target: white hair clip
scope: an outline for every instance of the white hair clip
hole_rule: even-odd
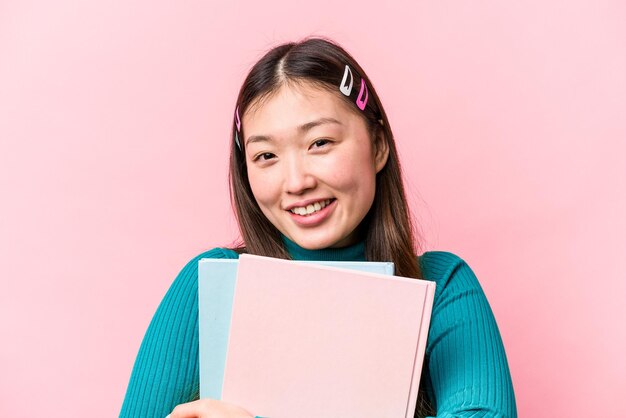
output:
[[[345,96],[349,96],[352,90],[353,84],[353,76],[350,68],[347,64],[345,67],[343,78],[340,86],[340,90]],[[346,82],[349,74],[350,80],[349,85],[346,85]]]
[[[240,130],[241,126],[241,122],[239,114],[239,106],[236,107],[235,116],[236,129],[235,134],[235,140],[236,144],[241,151],[242,148],[239,140],[238,133]]]

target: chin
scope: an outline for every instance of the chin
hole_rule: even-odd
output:
[[[289,238],[301,247],[308,250],[318,250],[328,248],[334,246],[340,240],[331,238],[315,238],[300,237],[296,238]]]
[[[309,241],[301,243],[297,241],[293,241],[295,242],[301,247],[308,250],[319,250],[331,247],[333,245],[331,244],[327,244],[324,242]]]
[[[356,243],[358,239],[356,235],[352,234],[344,237],[339,236],[321,237],[317,238],[311,237],[301,237],[298,240],[290,239],[301,247],[308,250],[317,250],[329,248],[340,248],[347,247]]]

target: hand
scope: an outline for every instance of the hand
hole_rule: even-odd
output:
[[[252,414],[240,407],[235,405],[220,401],[211,399],[200,399],[200,400],[178,405],[174,409],[166,418],[255,418]]]

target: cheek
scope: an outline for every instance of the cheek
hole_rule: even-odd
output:
[[[375,180],[376,172],[371,157],[368,153],[359,152],[343,156],[344,157],[330,163],[331,167],[326,167],[324,171],[326,172],[330,181],[339,188],[348,191],[354,192],[371,193],[375,190]]]
[[[279,188],[276,185],[276,179],[272,178],[271,174],[266,171],[256,170],[253,168],[248,170],[248,177],[250,185],[254,198],[262,209],[264,206],[268,206],[276,200]]]

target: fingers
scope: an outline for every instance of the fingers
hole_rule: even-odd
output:
[[[211,417],[210,413],[211,413],[210,400],[199,400],[183,404],[177,405],[171,413],[165,418],[207,418]]]
[[[215,400],[209,399],[203,399],[179,405],[165,418],[253,418],[253,415],[244,409],[238,406]]]

